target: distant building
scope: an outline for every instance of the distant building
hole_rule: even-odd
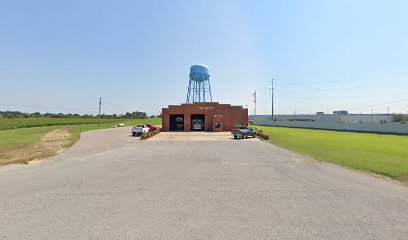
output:
[[[340,110],[336,111],[333,111],[333,114],[343,115],[347,115],[348,113],[348,111],[344,110]]]
[[[392,114],[299,114],[295,115],[292,114],[288,115],[274,115],[276,121],[287,121],[310,122],[326,122],[347,123],[379,123],[392,122]],[[267,120],[270,119],[270,115],[257,115],[257,119],[263,119]]]

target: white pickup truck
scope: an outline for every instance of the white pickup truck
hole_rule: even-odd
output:
[[[135,136],[139,136],[143,134],[144,133],[145,133],[149,132],[150,128],[146,125],[144,124],[140,124],[138,125],[133,127],[132,130],[132,135]]]

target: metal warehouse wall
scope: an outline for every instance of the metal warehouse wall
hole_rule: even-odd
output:
[[[313,115],[305,115],[299,114],[301,115],[276,115],[275,118],[280,121],[295,120],[307,120],[323,122],[337,122],[360,123],[380,123],[381,121],[390,122],[392,121],[392,114],[355,114],[341,115],[335,114]],[[264,116],[263,114],[259,116]]]
[[[368,132],[387,133],[408,134],[408,124],[390,123],[380,124],[382,123],[352,123],[348,122],[318,121],[276,121],[272,122],[270,115],[259,115],[253,116],[253,115],[249,117],[255,125],[276,126],[285,127],[304,128],[319,129],[334,130],[349,131]]]

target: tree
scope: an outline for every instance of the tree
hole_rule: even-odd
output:
[[[392,117],[392,121],[395,122],[402,122],[406,120],[408,120],[407,117],[406,117],[402,114],[394,114]]]

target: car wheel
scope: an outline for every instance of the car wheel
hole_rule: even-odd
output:
[[[245,135],[244,133],[243,138],[246,139],[247,137],[246,133]]]
[[[133,136],[136,136],[136,133],[132,133]]]
[[[238,138],[235,134],[234,137],[234,139],[237,139]]]

